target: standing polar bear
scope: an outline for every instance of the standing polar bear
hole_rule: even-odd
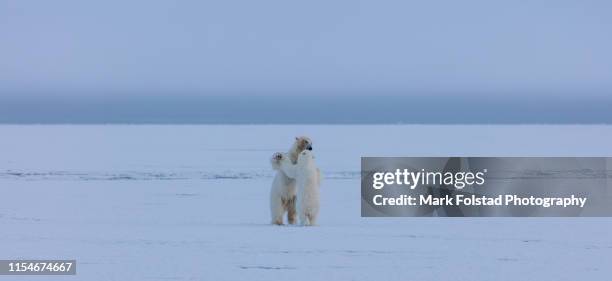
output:
[[[284,213],[287,213],[287,219],[289,224],[296,224],[296,182],[294,178],[287,177],[287,175],[281,170],[279,161],[273,157],[271,161],[272,166],[277,172],[273,181],[270,193],[271,224],[282,225],[283,223],[283,217]],[[294,164],[297,163],[299,153],[306,150],[312,150],[312,141],[307,137],[304,136],[300,137],[296,137],[294,142],[287,154],[288,159]]]
[[[297,164],[294,165],[288,156],[278,153],[273,156],[273,159],[280,163],[280,168],[285,175],[296,180],[297,190],[297,209],[300,225],[316,225],[317,218],[319,211],[319,198],[320,176],[320,172],[315,163],[313,153],[309,150],[305,150],[300,153],[297,160]]]

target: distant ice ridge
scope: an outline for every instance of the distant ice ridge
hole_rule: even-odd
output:
[[[155,180],[207,180],[230,179],[264,179],[273,177],[275,171],[261,170],[249,170],[233,171],[229,170],[221,171],[49,171],[15,170],[11,169],[0,172],[0,179],[35,181],[40,180],[77,181],[104,181]],[[491,174],[489,178],[494,179],[522,179],[545,178],[612,178],[612,170],[597,170],[584,169],[582,170],[569,170],[565,171],[553,170],[547,170],[499,171]],[[329,172],[324,172],[325,179],[359,179],[361,171],[331,171]]]
[[[260,170],[244,171],[180,171],[174,172],[162,171],[33,171],[11,170],[0,171],[0,179],[7,179],[32,181],[41,180],[76,181],[118,181],[141,180],[186,180],[195,179],[206,180],[229,179],[249,179],[272,178],[275,173],[272,171]],[[325,173],[325,178],[330,179],[359,179],[360,171],[334,171]]]

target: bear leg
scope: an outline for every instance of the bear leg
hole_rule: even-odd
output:
[[[288,223],[291,224],[296,224],[297,213],[296,212],[296,198],[295,196],[293,197],[287,201],[287,208],[288,214],[287,212]]]
[[[277,197],[271,196],[270,200],[271,222],[272,224],[281,225],[283,224],[283,219],[284,209],[282,199]]]
[[[317,216],[313,214],[308,214],[310,215],[307,215],[310,227],[311,226],[317,225],[316,224],[316,222]]]

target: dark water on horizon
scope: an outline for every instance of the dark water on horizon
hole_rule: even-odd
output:
[[[159,124],[395,124],[399,123],[410,124],[612,124],[612,99],[585,99],[505,98],[488,99],[484,97],[385,97],[291,96],[283,97],[241,96],[230,97],[184,97],[176,98],[168,97],[112,98],[107,99],[102,97],[90,99],[68,98],[15,99],[7,100],[0,99],[0,123],[29,124],[58,124],[63,123],[86,124],[119,124],[123,123],[138,124],[154,123]]]

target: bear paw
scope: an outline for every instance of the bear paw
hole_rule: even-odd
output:
[[[280,168],[280,162],[284,157],[282,153],[281,153],[278,152],[273,154],[271,160],[272,168],[275,170],[279,170]]]
[[[272,160],[274,161],[278,161],[282,160],[284,156],[283,155],[282,153],[278,152],[274,153],[272,156]]]

